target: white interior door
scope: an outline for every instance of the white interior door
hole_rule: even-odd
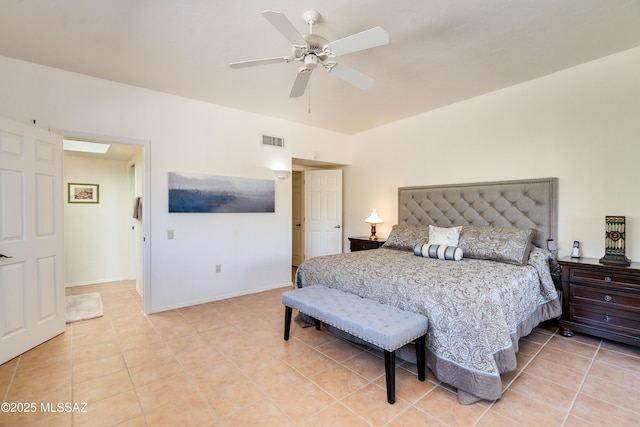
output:
[[[305,258],[310,258],[323,255],[342,253],[342,170],[314,170],[305,172]]]
[[[62,167],[62,136],[6,119],[0,117],[0,253],[6,257],[0,257],[0,364],[65,331],[64,252],[63,217],[62,205],[64,198]]]
[[[292,176],[292,266],[298,267],[304,260],[304,212],[303,208],[304,204],[304,197],[303,174],[300,172],[294,172]]]

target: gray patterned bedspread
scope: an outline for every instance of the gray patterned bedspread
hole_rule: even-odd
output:
[[[406,310],[426,315],[429,320],[427,347],[429,354],[429,366],[439,380],[457,388],[459,401],[463,403],[471,403],[480,399],[494,400],[500,398],[502,390],[500,373],[515,370],[519,338],[528,334],[540,322],[558,317],[561,312],[560,302],[550,273],[549,262],[553,259],[549,252],[533,247],[528,265],[520,266],[490,261],[465,258],[460,261],[446,261],[416,256],[412,252],[385,248],[312,258],[306,261],[297,270],[296,283],[299,287],[320,284],[349,292]]]

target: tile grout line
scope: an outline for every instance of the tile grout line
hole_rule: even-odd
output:
[[[147,427],[149,426],[146,416],[144,411],[135,385],[131,377],[130,368],[125,358],[120,335],[118,333],[113,321],[113,318],[108,311],[108,305],[103,302],[105,308],[104,315],[108,320],[110,328],[114,335],[118,347],[119,355],[122,358],[129,381],[133,392],[136,397],[137,403],[144,422]],[[72,328],[71,344],[72,376],[71,389],[72,387],[72,398],[73,396],[74,383],[73,380],[73,344],[75,335]],[[102,397],[98,402],[111,397],[113,396]],[[72,417],[72,427],[75,423],[75,417]],[[122,422],[130,421],[131,419],[125,420]],[[143,315],[143,317],[147,317]]]
[[[296,338],[310,347],[308,351],[315,351],[333,361],[334,365],[317,372],[310,376],[314,376],[327,371],[337,365],[338,365],[368,382],[364,386],[340,398],[319,386],[308,376],[304,374],[298,369],[283,359],[280,360],[303,377],[307,381],[309,381],[321,390],[334,399],[334,402],[327,406],[320,409],[307,417],[306,420],[327,409],[337,404],[339,404],[359,418],[371,426],[372,424],[344,403],[343,400],[370,385],[376,386],[382,390],[375,382],[382,374],[374,379],[370,380],[347,366],[343,362],[350,360],[360,355],[369,352],[361,347],[361,352],[353,355],[345,359],[341,362],[317,348],[317,347],[328,343],[323,343],[312,346],[298,338]],[[342,341],[360,348],[357,344],[348,341],[340,337],[336,337],[336,339],[328,342],[329,343],[338,341]],[[412,404],[408,402],[408,407],[400,413],[404,413]],[[323,333],[330,333],[325,330]],[[383,363],[383,358],[379,360]],[[276,402],[272,402],[279,407]]]
[[[145,426],[149,426],[147,415],[143,409],[140,397],[139,397],[137,388],[131,376],[130,367],[124,355],[124,351],[122,345],[121,338],[113,322],[113,318],[109,314],[109,320],[112,330],[115,334],[118,346],[120,352],[120,356],[123,360],[127,372],[127,376],[130,382],[138,404]],[[146,318],[147,316],[142,315]],[[143,313],[143,311],[140,312]]]
[[[22,359],[22,354],[16,357],[19,359],[16,361],[16,365],[14,366],[12,374],[4,396],[2,400],[0,403],[6,402],[7,400],[12,386],[19,367]]]
[[[334,359],[330,356],[315,348],[315,346],[312,348],[333,360],[338,364],[357,375],[369,381],[365,387],[369,385],[373,385],[384,391],[386,390],[374,382],[387,374],[385,373],[371,380],[369,380],[347,366],[343,362],[350,360],[364,353],[368,353],[380,359],[380,363],[384,363],[384,359],[377,354],[373,348],[364,349],[362,353],[349,357],[341,362]],[[425,380],[434,386],[411,402],[398,398],[408,403],[406,408],[401,411],[395,416],[386,422],[384,425],[388,425],[400,417],[411,408],[418,410],[435,419],[437,419],[432,415],[427,413],[419,408],[415,407],[415,403],[422,399],[440,386],[441,382],[435,383],[429,380]],[[364,387],[353,392],[336,401],[341,403],[346,398],[356,393]],[[344,406],[369,424],[369,422],[349,407],[343,403]],[[357,345],[342,338],[337,338],[353,345]],[[401,365],[396,364],[395,369],[404,369]],[[323,372],[331,368],[326,368]],[[405,369],[408,373],[410,371]]]
[[[576,391],[571,403],[568,408],[563,421],[561,425],[563,426],[566,424],[576,402],[592,368],[597,356],[600,351],[602,344],[602,339],[599,339],[598,345],[589,365],[588,369],[586,370],[581,382]]]
[[[216,421],[222,426],[222,420],[220,416],[211,405],[193,379],[191,374],[187,372],[177,355],[168,344],[166,339],[163,335],[159,333],[156,327],[148,316],[144,315],[151,327],[158,336],[161,337],[164,344],[171,353],[172,357],[178,364],[183,374],[187,377],[189,382],[197,391],[198,396],[203,399],[216,417]],[[186,317],[177,309],[172,310],[173,311],[177,312],[183,320],[189,323]],[[212,345],[207,336],[202,337],[211,345]],[[147,426],[146,414],[143,409],[143,414]],[[135,385],[132,380],[132,384],[135,391],[137,388]],[[227,357],[221,351],[220,353]]]
[[[525,370],[535,359],[539,354],[549,343],[557,333],[557,328],[546,340],[540,347],[525,364],[519,371],[516,375],[506,386],[502,394],[508,390],[511,386],[522,374]],[[472,427],[476,426],[490,411],[500,399],[496,399],[489,405],[478,419],[473,423]],[[526,336],[520,338],[526,340]]]

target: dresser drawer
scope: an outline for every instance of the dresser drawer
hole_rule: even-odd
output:
[[[595,304],[625,310],[640,312],[640,294],[623,293],[610,288],[598,288],[569,283],[569,296],[571,302],[580,303]]]
[[[583,304],[572,304],[570,307],[569,320],[579,322],[582,324],[605,327],[609,330],[615,330],[627,334],[635,335],[640,337],[640,314],[608,307]]]
[[[630,275],[603,270],[593,270],[577,268],[571,268],[569,274],[569,280],[590,283],[605,285],[613,285],[640,289],[640,276],[636,275]]]

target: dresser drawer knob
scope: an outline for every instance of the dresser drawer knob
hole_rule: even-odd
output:
[[[608,302],[612,301],[612,297],[609,295],[605,295],[604,297],[604,301]]]
[[[610,282],[612,281],[611,277],[607,276],[604,278],[605,282]]]
[[[604,321],[608,323],[609,322],[610,322],[612,318],[610,317],[612,316],[606,315],[604,317]]]

